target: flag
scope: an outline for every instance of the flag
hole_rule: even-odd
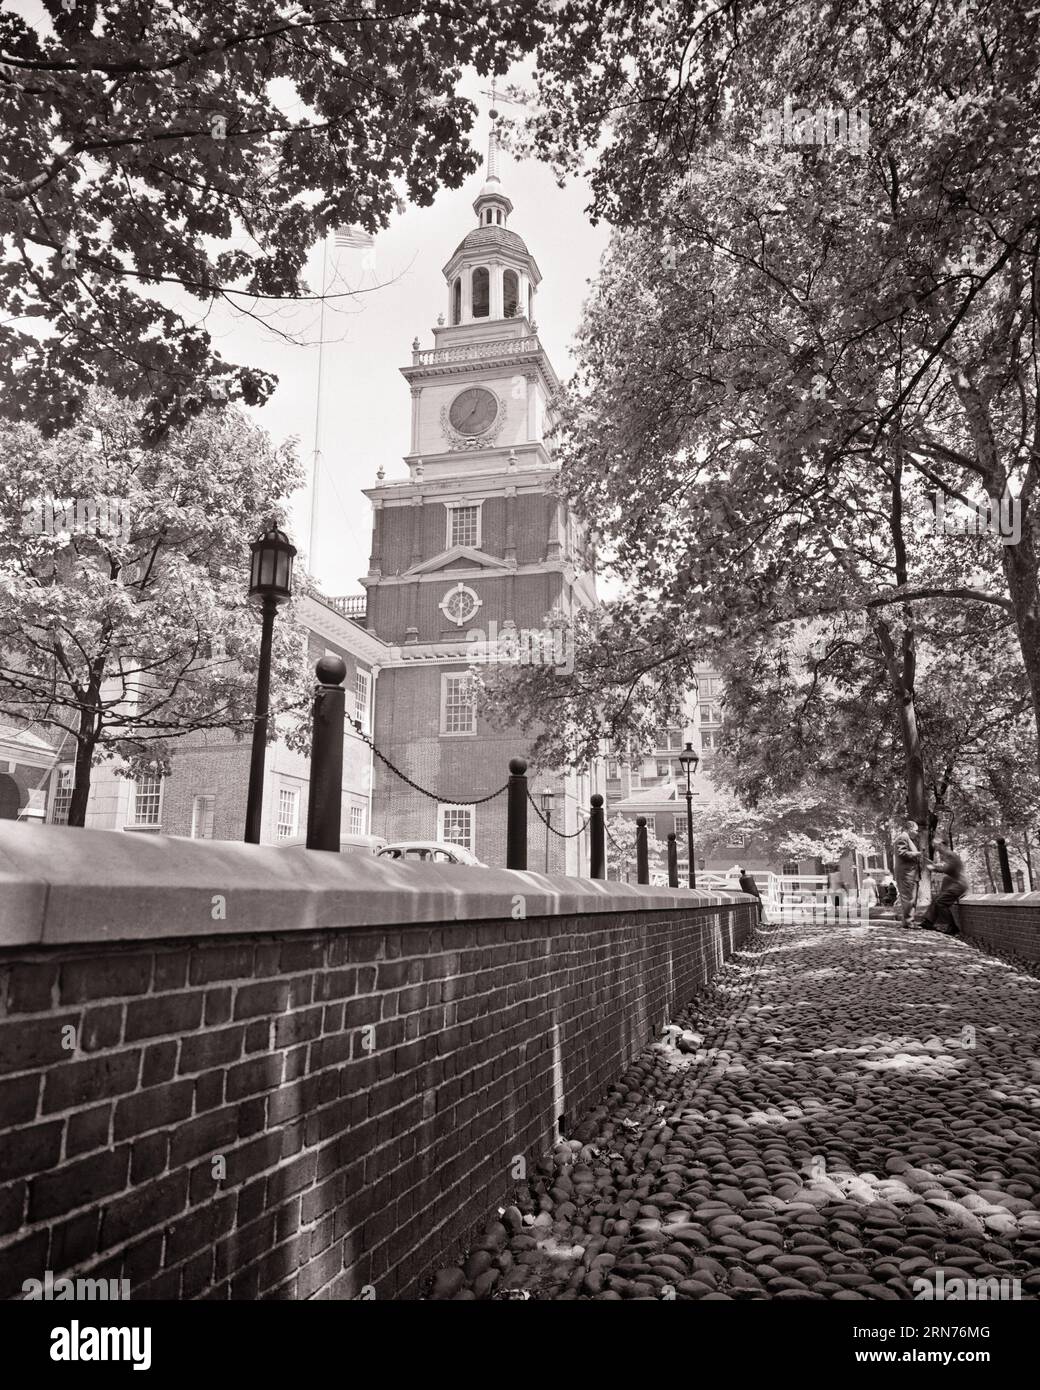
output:
[[[374,243],[373,236],[357,226],[341,226],[334,229],[334,243],[337,248],[364,249],[370,248]]]

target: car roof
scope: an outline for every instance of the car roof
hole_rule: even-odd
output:
[[[405,841],[389,841],[382,847],[387,849],[400,848],[418,848],[469,852],[465,847],[447,842],[412,840]]]

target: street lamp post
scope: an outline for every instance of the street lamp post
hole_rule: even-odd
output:
[[[554,792],[551,788],[545,788],[540,792],[541,806],[545,820],[545,873],[549,873],[549,840]]]
[[[260,655],[247,801],[245,839],[247,843],[260,843],[263,789],[270,697],[270,684],[274,618],[278,607],[291,598],[293,563],[297,550],[272,519],[265,532],[251,544],[250,601],[261,606],[262,622]]]
[[[699,764],[699,758],[690,741],[686,742],[682,751],[677,757],[686,775],[687,837],[689,869],[689,888],[693,890],[696,886],[696,878],[694,854],[692,804],[693,797],[691,779]]]

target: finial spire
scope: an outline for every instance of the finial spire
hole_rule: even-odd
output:
[[[498,137],[497,128],[498,112],[493,106],[489,113],[491,123],[489,139],[486,176],[487,180],[498,180]]]

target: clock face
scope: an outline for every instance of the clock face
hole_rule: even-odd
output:
[[[472,387],[461,392],[452,402],[449,412],[449,419],[452,426],[461,434],[469,436],[477,436],[487,431],[493,425],[498,409],[498,402],[492,393],[484,388]]]

